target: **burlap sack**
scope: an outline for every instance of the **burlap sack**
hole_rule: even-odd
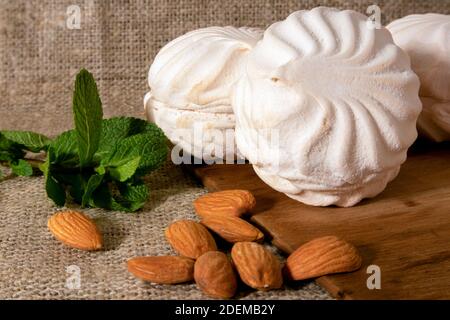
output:
[[[142,98],[147,89],[146,76],[150,64],[155,54],[165,43],[187,31],[204,26],[219,25],[251,26],[264,27],[296,10],[315,7],[319,1],[301,0],[278,1],[274,0],[161,1],[89,0],[20,0],[0,0],[0,129],[26,129],[54,135],[72,127],[71,93],[74,76],[82,66],[94,73],[98,83],[106,116],[121,115],[143,116]],[[26,178],[11,177],[0,183],[0,298],[27,299],[51,298],[100,299],[179,299],[205,298],[193,285],[161,286],[146,284],[127,274],[125,260],[136,255],[156,255],[173,253],[164,240],[163,230],[171,221],[181,218],[194,218],[191,201],[206,191],[179,168],[169,164],[147,177],[152,194],[144,210],[137,214],[128,214],[98,210],[86,210],[89,215],[96,218],[105,236],[106,251],[87,253],[69,249],[56,242],[45,228],[47,219],[56,209],[46,197],[42,177]],[[408,14],[430,12],[450,13],[450,1],[389,0],[377,2],[382,10],[383,24]],[[240,298],[301,299],[322,299],[330,297],[312,282],[298,287],[264,293],[250,291],[242,294]],[[358,1],[320,1],[322,5],[354,9],[364,13],[372,1]],[[78,5],[81,14],[80,29],[67,28],[67,10],[70,5]],[[80,270],[80,287],[67,287],[65,282]]]

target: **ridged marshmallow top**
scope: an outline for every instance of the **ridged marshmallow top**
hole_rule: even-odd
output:
[[[416,121],[422,106],[418,97],[419,82],[417,76],[410,70],[410,62],[406,54],[394,44],[390,33],[385,29],[375,29],[368,26],[366,16],[353,11],[341,11],[323,7],[295,12],[283,21],[275,23],[266,30],[263,38],[249,54],[246,75],[238,83],[232,99],[236,118],[236,139],[239,150],[252,162],[256,172],[269,185],[295,199],[308,204],[324,206],[328,205],[351,206],[366,197],[374,196],[383,190],[388,182],[397,175],[400,165],[405,161],[407,149],[417,137]]]
[[[411,59],[412,68],[418,75],[421,83],[420,94],[423,104],[423,112],[419,118],[418,125],[420,133],[436,141],[450,140],[450,15],[436,14],[431,13],[427,14],[420,14],[410,15],[392,22],[387,27],[391,32],[395,43],[407,52]]]
[[[235,81],[240,77],[244,58],[260,38],[262,34],[262,30],[243,27],[239,28],[229,27],[210,27],[192,31],[175,39],[162,48],[155,58],[148,75],[148,81],[153,98],[168,105],[172,108],[178,108],[186,110],[201,110],[205,112],[218,112],[231,113],[230,98],[230,90]]]
[[[395,43],[408,53],[411,59],[412,68],[419,77],[421,82],[420,95],[442,100],[450,101],[450,15],[436,14],[430,13],[428,14],[420,14],[410,15],[392,22],[387,27],[391,32]]]

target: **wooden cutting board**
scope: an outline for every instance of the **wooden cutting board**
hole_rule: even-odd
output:
[[[323,207],[315,207],[302,204],[291,199],[281,193],[274,191],[258,178],[250,165],[217,165],[193,167],[194,172],[201,180],[207,189],[211,191],[240,188],[252,190],[257,200],[257,205],[251,218],[253,222],[262,228],[272,239],[273,244],[285,252],[290,253],[302,244],[314,238],[327,235],[337,235],[355,244],[363,255],[363,266],[358,272],[325,276],[317,279],[317,283],[330,292],[334,297],[344,299],[450,299],[450,147],[447,143],[426,148],[417,146],[412,150],[398,177],[390,183],[385,191],[374,199],[366,200],[351,208]],[[366,269],[370,265],[378,265],[381,271],[381,289],[368,290],[366,282],[369,276]]]

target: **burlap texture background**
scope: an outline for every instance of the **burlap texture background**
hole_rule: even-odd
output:
[[[319,4],[341,8],[349,8],[364,12],[374,1],[250,0],[185,1],[67,0],[39,0],[32,1],[0,0],[0,129],[27,129],[53,135],[72,127],[71,110],[71,93],[74,76],[82,66],[94,73],[100,89],[106,116],[121,115],[142,116],[142,98],[147,89],[146,74],[153,57],[166,42],[192,29],[215,25],[255,26],[264,27],[296,10],[315,7]],[[0,183],[0,298],[26,299],[51,298],[102,299],[186,299],[205,298],[193,285],[161,286],[146,284],[135,279],[126,272],[125,261],[134,255],[151,255],[172,253],[163,236],[163,230],[172,220],[194,217],[191,202],[206,191],[178,168],[168,164],[147,178],[153,193],[144,210],[138,214],[128,214],[98,210],[86,210],[89,215],[97,219],[105,236],[106,251],[87,253],[65,248],[53,239],[46,229],[47,218],[57,209],[46,199],[42,178],[10,178]],[[437,12],[450,14],[450,0],[421,1],[390,0],[377,1],[382,10],[383,24],[411,13]],[[266,293],[248,292],[242,298],[304,299],[329,298],[327,294],[313,283]],[[68,6],[76,4],[81,8],[81,29],[66,28],[66,11]],[[66,273],[66,267],[77,264],[81,271],[81,288],[77,290],[66,289],[65,283],[70,274]]]

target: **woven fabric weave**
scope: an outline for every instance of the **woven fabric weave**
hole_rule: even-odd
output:
[[[74,76],[82,66],[91,71],[97,80],[104,107],[105,116],[124,115],[143,117],[142,99],[147,90],[146,75],[153,58],[164,44],[183,33],[201,27],[216,25],[265,27],[296,10],[315,7],[319,1],[305,0],[229,0],[225,1],[181,0],[152,1],[100,0],[0,0],[0,129],[32,130],[49,135],[55,135],[72,127],[71,101]],[[191,201],[206,191],[178,167],[168,164],[146,178],[153,194],[143,211],[137,214],[128,214],[92,209],[85,212],[97,220],[104,234],[106,247],[104,251],[89,253],[69,249],[54,240],[47,230],[46,221],[56,209],[45,196],[42,177],[24,178],[11,177],[0,183],[0,298],[13,299],[182,299],[206,298],[192,285],[162,286],[147,284],[135,279],[126,270],[126,259],[138,255],[174,254],[164,239],[163,230],[171,221],[182,218],[194,218]],[[377,2],[381,9],[383,24],[412,13],[436,12],[450,14],[450,0],[387,0]],[[250,299],[325,299],[330,297],[313,282],[266,293],[248,291],[239,297]],[[345,9],[352,9],[365,13],[372,1],[326,0],[319,4]],[[81,285],[79,289],[68,289],[65,282],[71,275],[66,268],[72,265],[79,266],[81,274]],[[68,7],[75,4],[80,7],[80,29],[67,28]]]

